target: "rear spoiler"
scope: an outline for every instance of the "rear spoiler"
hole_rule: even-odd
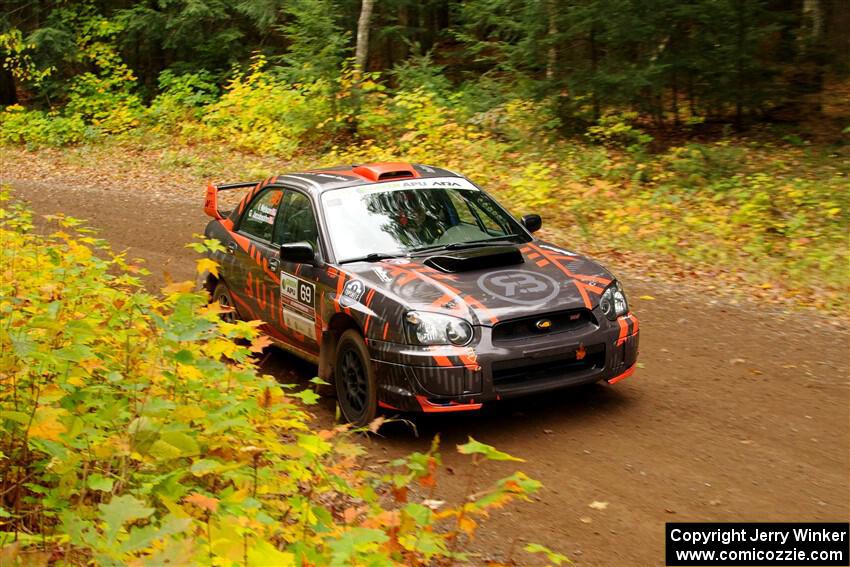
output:
[[[204,212],[209,216],[217,220],[222,220],[225,216],[218,210],[217,195],[219,191],[236,189],[240,189],[257,186],[260,182],[243,182],[241,183],[235,183],[216,185],[211,183],[207,185],[204,207]]]

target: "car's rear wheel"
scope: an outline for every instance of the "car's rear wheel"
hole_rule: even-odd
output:
[[[336,391],[342,416],[345,420],[357,426],[364,426],[371,422],[377,415],[377,392],[376,381],[369,354],[368,348],[360,334],[355,329],[349,329],[342,334],[337,344],[334,370]]]
[[[227,310],[221,314],[222,320],[231,323],[235,322],[238,318],[232,294],[231,293],[224,282],[219,282],[216,286],[213,292],[212,301],[219,304],[219,305]]]

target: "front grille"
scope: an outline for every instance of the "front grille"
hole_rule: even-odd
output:
[[[594,374],[604,368],[605,360],[605,348],[603,344],[587,346],[585,358],[580,360],[576,359],[575,353],[565,356],[561,354],[544,358],[532,359],[517,359],[495,362],[492,366],[492,376],[494,386],[497,390],[519,386],[530,386],[548,382],[564,382],[565,386],[574,380],[581,380]]]
[[[498,323],[493,327],[493,342],[511,341],[566,332],[583,330],[597,327],[597,321],[590,310],[583,308],[511,320]],[[550,322],[550,327],[543,329],[538,328],[537,323],[544,320]]]

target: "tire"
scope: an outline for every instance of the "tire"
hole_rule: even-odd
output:
[[[222,313],[221,317],[225,322],[232,323],[236,321],[239,318],[232,295],[224,282],[219,282],[214,289],[212,296],[212,302],[217,303],[221,306],[231,308],[231,311],[226,313]]]
[[[358,330],[350,329],[343,333],[337,343],[334,368],[335,387],[342,416],[344,420],[359,427],[369,424],[377,416],[377,389],[374,371],[371,362],[368,348]]]

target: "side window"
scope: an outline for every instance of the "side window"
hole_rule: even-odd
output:
[[[271,241],[280,202],[283,195],[283,190],[274,188],[266,190],[255,198],[248,207],[240,223],[239,231],[263,240]]]
[[[500,235],[509,234],[510,230],[505,227],[496,219],[500,218],[491,205],[482,199],[478,199],[478,202],[474,202],[474,213],[479,217],[489,233],[495,235]]]
[[[470,191],[452,191],[452,200],[458,213],[459,220],[462,222],[477,225],[492,235],[498,235],[509,234],[511,231],[497,221],[499,214],[492,207],[480,192]]]
[[[287,190],[284,197],[274,236],[274,243],[278,245],[299,242],[310,242],[315,250],[318,250],[318,232],[315,218],[309,198],[300,192]]]

